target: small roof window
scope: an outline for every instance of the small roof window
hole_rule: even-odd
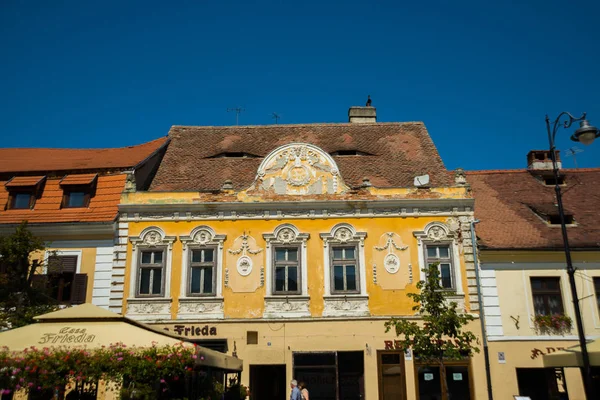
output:
[[[346,149],[344,150],[338,150],[330,153],[331,156],[364,156],[371,155],[371,154],[356,150],[357,149]]]
[[[89,206],[90,198],[93,197],[97,180],[97,174],[72,174],[64,177],[60,182],[60,184],[64,191],[63,195],[62,208],[83,208]]]
[[[5,187],[9,194],[8,202],[6,208],[9,209],[31,209],[34,207],[36,199],[41,195],[41,191],[43,184],[45,181],[45,176],[23,176],[19,177],[14,177],[5,184]]]
[[[260,158],[260,156],[244,152],[224,152],[213,156],[207,157],[210,158]]]

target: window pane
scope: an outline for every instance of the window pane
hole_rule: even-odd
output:
[[[149,294],[150,292],[150,274],[151,270],[147,268],[141,269],[140,289],[139,290],[140,294]]]
[[[190,288],[190,292],[196,294],[200,293],[200,285],[201,269],[199,268],[191,268],[191,277]]]
[[[83,207],[85,204],[85,193],[83,192],[70,192],[68,196],[68,206],[71,207]]]
[[[447,288],[452,288],[451,271],[450,264],[440,264],[441,276],[441,281],[442,287]]]
[[[297,267],[288,267],[288,291],[296,291],[298,288]]]
[[[353,248],[346,248],[344,254],[345,255],[344,259],[355,259],[355,249]]]
[[[334,247],[333,250],[333,259],[336,260],[341,260],[342,258],[343,252],[343,248],[338,248]]]
[[[201,262],[201,258],[202,254],[201,255],[202,250],[192,250],[192,263],[197,263]]]
[[[154,263],[161,264],[163,259],[163,252],[161,251],[155,251],[154,254]]]
[[[449,246],[440,246],[439,248],[438,246],[439,252],[439,257],[442,258],[449,258]]]
[[[542,279],[541,279],[533,278],[535,279],[531,279],[531,283],[532,289],[541,289],[542,287]]]
[[[275,254],[276,261],[285,261],[285,257],[286,249],[281,248],[277,248],[279,249],[276,249]]]
[[[161,293],[162,283],[162,269],[157,268],[153,268],[153,280],[152,285],[153,283],[152,290],[152,294],[159,294]]]
[[[214,256],[214,250],[212,249],[205,249],[204,252],[204,262],[213,262]]]
[[[357,288],[356,273],[356,269],[354,265],[347,265],[346,268],[346,283],[347,285],[346,289],[349,290],[356,290]]]
[[[297,248],[292,248],[294,249],[288,249],[288,261],[297,261],[298,259],[298,252]]]
[[[142,252],[142,256],[141,261],[142,264],[147,264],[151,263],[151,258],[152,252]]]
[[[594,282],[595,290],[596,295],[597,305],[600,311],[600,278],[594,278]]]
[[[560,295],[548,295],[548,304],[549,310],[551,315],[558,314],[563,314],[562,299]]]
[[[31,195],[28,193],[16,193],[14,197],[14,204],[13,208],[18,209],[24,209],[29,208],[30,199]]]
[[[278,291],[284,291],[285,289],[285,268],[281,267],[275,269],[275,290]]]
[[[206,294],[212,294],[213,290],[213,269],[214,268],[211,267],[207,268],[203,268],[204,272],[204,278],[203,293]]]
[[[337,291],[343,291],[344,289],[343,267],[344,266],[335,266],[334,269],[334,289]]]
[[[427,246],[427,257],[432,258],[437,258],[437,247],[435,246]]]

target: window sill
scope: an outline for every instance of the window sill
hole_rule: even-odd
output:
[[[127,303],[126,316],[136,320],[154,321],[155,320],[171,320],[171,310],[172,298],[156,297],[139,297],[137,298],[128,298]]]
[[[309,317],[311,316],[309,307],[310,297],[303,295],[274,295],[264,297],[265,307],[263,315],[266,318],[292,318]]]
[[[323,317],[356,316],[369,316],[370,314],[368,302],[369,298],[368,295],[358,294],[338,295],[328,295],[323,297],[324,301]]]
[[[189,296],[185,297],[179,298],[179,302],[177,314],[177,319],[186,320],[217,319],[224,319],[224,301],[223,297],[211,296]]]

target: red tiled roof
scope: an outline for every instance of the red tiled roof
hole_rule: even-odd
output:
[[[37,199],[33,209],[8,209],[0,212],[0,224],[15,224],[26,220],[30,223],[54,223],[61,222],[65,223],[84,222],[113,222],[116,216],[121,195],[125,184],[126,174],[117,174],[100,176],[98,178],[95,194],[90,200],[89,207],[85,208],[60,208],[63,196],[63,190],[60,185],[60,178],[49,178],[46,182],[41,197]],[[7,204],[9,194],[5,187],[5,182],[0,182],[0,205]]]
[[[475,201],[475,215],[481,222],[476,225],[476,232],[481,246],[490,249],[562,249],[563,244],[560,226],[549,226],[538,214],[551,213],[556,209],[554,187],[545,185],[527,170],[513,170],[509,171],[467,171],[467,178],[472,188]],[[600,203],[600,169],[565,169],[560,172],[565,178],[566,186],[562,186],[563,204],[567,212],[573,215],[576,226],[568,227],[569,242],[572,248],[600,248],[600,214],[598,210]]]
[[[120,148],[96,149],[61,149],[39,148],[0,148],[0,174],[37,172],[54,171],[99,170],[126,169],[134,167],[143,161],[165,144],[168,139],[163,137],[144,144]]]
[[[210,127],[195,127],[173,126],[169,132],[170,144],[150,188],[154,191],[192,191],[213,190],[221,188],[225,180],[231,180],[235,189],[247,189],[253,182],[258,168],[264,157],[281,145],[296,142],[311,143],[330,153],[342,150],[355,150],[369,155],[357,156],[333,156],[342,177],[349,186],[361,185],[363,177],[369,178],[372,185],[379,187],[413,187],[414,176],[429,174],[431,186],[447,186],[452,182],[423,123],[412,122],[406,123],[350,124],[322,124]],[[261,158],[210,158],[227,152],[255,154]]]

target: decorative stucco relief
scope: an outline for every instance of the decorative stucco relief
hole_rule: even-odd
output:
[[[309,302],[309,297],[303,296],[291,296],[287,297],[266,297],[265,301],[264,318],[289,318],[310,317]]]
[[[207,319],[221,319],[224,317],[223,308],[223,299],[207,298],[187,298],[179,300],[178,314],[177,315],[178,319],[192,319],[196,320]]]
[[[374,246],[373,257],[373,278],[374,282],[386,290],[391,290],[404,289],[408,283],[412,283],[412,266],[410,263],[410,253],[409,246],[403,244],[401,237],[397,234],[392,232],[387,232],[380,237],[378,245]]]
[[[131,298],[127,300],[127,305],[126,316],[136,320],[154,321],[163,320],[171,320],[171,299],[135,299]]]
[[[270,191],[283,195],[332,194],[345,192],[348,188],[343,182],[336,163],[328,153],[314,145],[302,143],[292,143],[280,147],[271,152],[259,166],[255,182],[250,189]]]
[[[233,245],[227,251],[226,257],[225,282],[225,286],[230,288],[234,292],[255,292],[258,288],[264,284],[264,279],[261,279],[261,275],[264,274],[264,249],[258,246],[255,239],[246,232],[234,240]]]
[[[323,317],[360,316],[369,316],[370,314],[368,303],[368,296],[326,296],[324,299],[324,304]]]

